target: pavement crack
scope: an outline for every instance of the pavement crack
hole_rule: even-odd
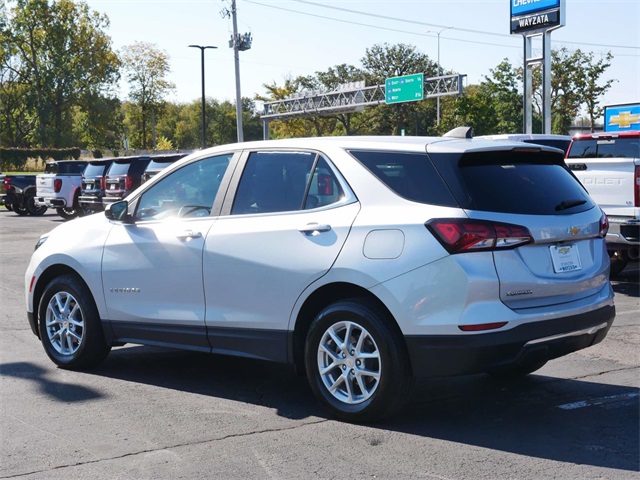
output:
[[[235,434],[230,434],[219,438],[190,442],[131,452],[117,456],[92,460],[73,463],[74,464],[61,465],[50,468],[15,474],[4,476],[0,476],[0,479],[16,478],[64,469],[67,468],[95,464],[106,461],[117,460],[144,454],[190,446],[194,446],[223,441],[230,439],[275,432],[287,431],[328,422],[328,419],[322,419],[317,421],[309,422],[289,427],[267,429]]]

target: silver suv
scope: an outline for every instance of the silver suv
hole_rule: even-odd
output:
[[[566,168],[560,150],[537,145],[469,139],[464,138],[386,137],[308,138],[237,144],[206,149],[176,162],[102,214],[61,225],[40,239],[25,276],[28,319],[50,358],[63,369],[87,369],[103,361],[112,347],[129,343],[148,344],[289,363],[306,374],[314,394],[336,417],[349,421],[371,421],[395,413],[409,397],[413,377],[487,372],[493,375],[524,375],[540,368],[548,361],[602,341],[615,317],[605,238],[607,218]]]

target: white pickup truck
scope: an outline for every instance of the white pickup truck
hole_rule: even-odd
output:
[[[610,227],[606,238],[608,251],[611,258],[611,274],[615,275],[621,272],[630,260],[638,260],[640,241],[640,130],[615,133],[609,132],[575,136],[566,155],[566,163],[587,190],[590,195],[608,216]]]
[[[36,176],[36,193],[35,204],[39,206],[45,206],[51,208],[55,208],[58,215],[65,219],[74,218],[80,214],[80,208],[78,203],[78,199],[82,186],[82,173],[89,162],[84,161],[70,160],[63,160],[46,164],[45,173]]]

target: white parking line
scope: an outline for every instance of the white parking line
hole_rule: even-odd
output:
[[[556,406],[559,408],[566,410],[572,410],[586,407],[597,406],[617,402],[621,400],[629,400],[636,397],[640,396],[640,393],[636,392],[630,393],[610,396],[587,400]]]

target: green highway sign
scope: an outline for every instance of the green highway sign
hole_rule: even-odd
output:
[[[385,103],[388,104],[405,102],[422,100],[424,93],[423,73],[387,78],[385,84]]]

